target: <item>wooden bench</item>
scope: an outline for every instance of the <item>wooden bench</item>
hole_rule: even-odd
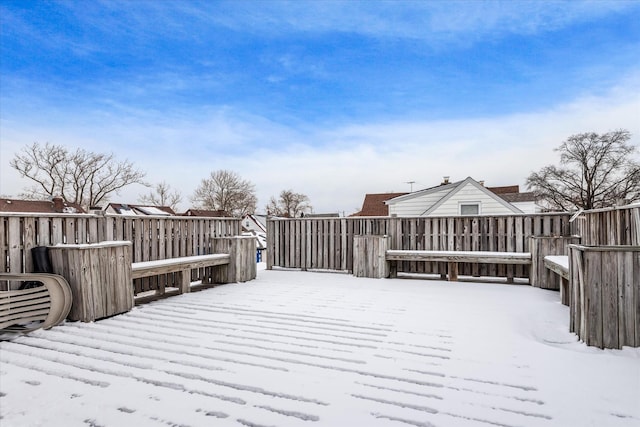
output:
[[[385,256],[386,261],[389,262],[389,271],[391,277],[397,277],[397,261],[406,261],[439,262],[446,262],[448,266],[448,281],[458,281],[458,263],[478,263],[501,264],[531,265],[532,261],[531,253],[513,252],[462,251],[444,251],[422,250],[387,250]],[[507,277],[509,283],[513,282],[513,277]]]
[[[560,284],[560,294],[561,300],[564,305],[569,305],[569,257],[567,256],[556,255],[552,256],[545,256],[543,261],[546,268],[559,276]]]
[[[18,274],[0,273],[0,282],[7,282],[6,290],[0,290],[0,334],[26,333],[41,328],[48,329],[62,322],[68,315],[72,305],[72,293],[69,284],[62,276],[44,273],[22,273]],[[27,282],[40,283],[40,285],[18,289],[10,289],[10,282]]]
[[[200,268],[211,267],[226,265],[230,263],[230,254],[210,254],[208,255],[200,255],[141,262],[132,263],[132,279],[136,279],[158,275],[173,273],[177,273],[178,277],[179,293],[189,292],[191,284],[191,270]],[[162,283],[158,292],[160,295],[164,294],[164,286]]]

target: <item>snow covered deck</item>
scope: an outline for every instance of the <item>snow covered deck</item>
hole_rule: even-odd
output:
[[[640,422],[640,349],[598,350],[576,342],[576,336],[568,332],[568,309],[560,304],[558,293],[525,286],[395,279],[364,279],[342,274],[260,270],[257,280],[186,294],[135,308],[132,312],[93,323],[69,323],[0,344],[0,424],[8,426],[366,426],[637,426]]]

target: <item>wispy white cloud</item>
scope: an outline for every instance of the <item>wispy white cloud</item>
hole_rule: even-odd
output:
[[[634,74],[601,95],[586,95],[544,111],[471,119],[432,121],[391,121],[374,123],[362,122],[330,127],[304,123],[293,126],[225,107],[166,112],[128,110],[124,115],[84,117],[81,123],[69,116],[64,120],[44,121],[38,126],[22,121],[20,117],[4,116],[0,125],[2,132],[0,194],[17,194],[27,183],[6,166],[21,146],[36,141],[82,147],[101,152],[113,151],[117,157],[129,159],[147,173],[149,182],[164,181],[183,192],[186,202],[202,178],[217,169],[230,169],[256,184],[260,209],[264,208],[269,198],[288,188],[308,194],[317,211],[353,213],[360,206],[365,193],[410,190],[407,181],[416,181],[414,189],[436,185],[445,174],[459,180],[471,176],[492,186],[518,184],[522,186],[529,173],[557,160],[554,150],[568,135],[589,131],[603,132],[626,127],[633,135],[633,143],[640,146],[640,77]],[[118,200],[133,202],[147,190],[141,187],[132,187],[123,191]]]
[[[351,1],[279,1],[252,3],[238,2],[226,2],[216,4],[215,10],[204,11],[191,8],[185,9],[195,17],[234,29],[278,35],[292,31],[315,33],[336,32],[351,33],[380,38],[405,38],[420,39],[429,44],[455,39],[466,40],[504,33],[531,35],[540,32],[556,30],[565,26],[584,22],[613,13],[619,13],[638,7],[631,2],[616,1],[612,2],[593,1],[581,2],[553,1],[431,1],[427,2],[403,1],[349,2]]]
[[[414,1],[381,0],[373,2],[336,0],[312,1],[230,1],[208,2],[181,1],[135,2],[118,0],[110,1],[62,3],[72,24],[78,25],[75,31],[84,37],[52,38],[37,29],[37,25],[10,11],[3,21],[31,38],[39,34],[42,43],[57,44],[61,49],[69,42],[79,52],[90,52],[99,48],[91,42],[91,34],[129,39],[129,47],[139,44],[143,48],[145,41],[160,34],[167,38],[205,42],[217,27],[269,37],[283,37],[292,32],[315,34],[336,33],[348,33],[383,39],[406,38],[419,40],[431,45],[454,41],[467,43],[488,37],[494,38],[504,34],[533,34],[557,30],[566,26],[591,21],[613,13],[624,13],[630,10],[638,10],[638,3],[630,1]]]

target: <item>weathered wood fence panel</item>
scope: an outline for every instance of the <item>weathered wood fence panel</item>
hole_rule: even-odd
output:
[[[640,246],[640,204],[636,203],[631,205],[611,208],[586,211],[576,220],[579,228],[578,232],[582,237],[582,244],[589,246],[618,245],[625,245]]]
[[[24,214],[2,213],[0,217],[0,271],[13,273],[32,272],[33,268],[30,249],[37,246],[52,246],[58,244],[90,244],[105,241],[131,241],[132,262],[150,261],[175,257],[188,256],[212,253],[212,238],[241,235],[241,220],[237,218],[202,218],[184,217],[104,215],[76,214]],[[173,274],[165,277],[138,279],[134,281],[135,293],[157,289],[159,285],[173,286],[175,281]],[[195,271],[193,281],[200,279]]]
[[[568,248],[569,244],[580,244],[580,236],[547,236],[545,237],[535,236],[530,237],[529,251],[532,255],[532,264],[530,274],[530,284],[535,287],[546,289],[560,290],[560,280],[556,273],[548,269],[544,263],[544,257],[547,256],[559,255],[568,256],[569,252]]]
[[[574,223],[569,222],[571,214],[551,214],[500,216],[429,217],[407,218],[375,217],[272,219],[267,221],[267,268],[277,267],[308,269],[323,269],[353,272],[353,242],[356,235],[389,235],[389,249],[423,250],[498,251],[529,252],[529,236],[565,236],[574,234]],[[529,267],[522,265],[474,264],[466,263],[459,266],[461,275],[488,276],[529,278]],[[400,272],[445,274],[445,266],[441,263],[417,263],[405,262],[398,266]]]
[[[115,241],[91,244],[63,244],[55,246],[49,248],[54,273],[58,274],[66,278],[71,288],[73,297],[72,306],[68,319],[89,322],[129,311],[133,307],[134,301],[133,289],[131,287],[131,242],[116,242]]]
[[[213,279],[214,283],[221,283],[244,282],[252,280],[257,277],[256,253],[256,240],[251,236],[236,236],[232,237],[223,237],[213,239],[213,253],[226,253],[230,255],[230,261],[228,265],[223,268],[216,269],[213,273]]]
[[[614,348],[619,349],[623,346],[640,347],[640,246],[592,246],[570,245],[570,276],[571,284],[570,313],[570,330],[578,335],[586,344],[603,348]]]
[[[353,253],[353,273],[356,277],[385,278],[389,276],[388,265],[385,259],[388,246],[388,236],[363,235],[365,236],[354,236]]]

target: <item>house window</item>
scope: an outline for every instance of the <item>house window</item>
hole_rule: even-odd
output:
[[[459,209],[460,215],[479,215],[480,213],[480,203],[476,202],[474,203],[462,203],[459,205]]]

